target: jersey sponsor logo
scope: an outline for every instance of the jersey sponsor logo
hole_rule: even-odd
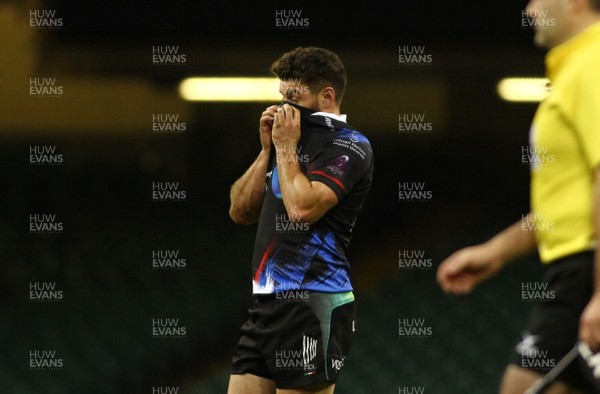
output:
[[[330,162],[326,167],[329,172],[337,176],[342,176],[345,172],[346,171],[350,161],[349,156],[345,155],[343,155],[339,156]]]
[[[354,130],[346,129],[342,129],[338,138],[335,138],[332,142],[333,145],[338,146],[351,151],[358,155],[362,159],[364,160],[366,156],[366,153],[363,147],[359,143],[370,145],[366,137]]]

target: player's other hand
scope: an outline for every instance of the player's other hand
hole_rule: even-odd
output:
[[[454,253],[442,262],[438,268],[437,275],[437,281],[444,292],[457,295],[467,294],[472,291],[474,287],[483,281],[491,277],[501,269],[503,265],[502,261],[498,259],[489,244],[485,243],[483,244],[464,248]]]
[[[285,147],[296,146],[300,139],[301,134],[300,127],[300,111],[296,108],[288,104],[284,104],[283,106],[279,107],[275,116],[273,126],[272,140],[276,147],[281,146]]]
[[[597,290],[589,301],[580,318],[579,333],[580,339],[588,345],[593,353],[597,353],[600,349],[600,292]]]
[[[269,152],[271,148],[272,140],[272,130],[274,119],[274,117],[277,112],[278,106],[274,105],[265,109],[265,110],[261,115],[259,126],[260,139],[262,148],[264,151]]]

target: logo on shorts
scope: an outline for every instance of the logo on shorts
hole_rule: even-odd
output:
[[[336,358],[332,357],[331,362],[331,367],[337,374],[340,371],[344,364],[345,358],[347,357],[343,356],[340,358]]]
[[[292,370],[303,371],[305,375],[311,375],[316,374],[316,366],[314,363],[317,353],[317,346],[318,340],[305,334],[302,336],[302,350],[297,348],[294,350],[275,350],[275,365],[277,370]]]
[[[523,336],[522,341],[517,345],[515,350],[521,355],[521,362],[520,367],[527,369],[541,369],[548,370],[555,367],[556,363],[555,359],[549,358],[547,350],[543,351],[539,350],[536,344],[541,337],[527,332]]]
[[[316,358],[317,350],[317,339],[304,335],[303,336],[303,364],[305,375],[313,374],[316,373],[316,366],[311,362]]]

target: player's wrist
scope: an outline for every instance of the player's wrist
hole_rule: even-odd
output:
[[[271,148],[269,147],[262,147],[261,151],[259,153],[259,158],[262,159],[269,159],[271,151]]]
[[[274,145],[276,153],[277,162],[280,164],[289,163],[294,163],[298,161],[298,156],[297,152],[298,148],[296,143],[287,142],[285,143],[275,143]]]
[[[281,142],[277,142],[273,144],[278,154],[285,154],[296,153],[297,149],[297,143],[292,141],[285,141]]]

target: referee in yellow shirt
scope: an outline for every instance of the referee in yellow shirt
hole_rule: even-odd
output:
[[[539,106],[530,131],[531,152],[536,156],[531,165],[531,212],[523,219],[482,244],[461,249],[446,259],[438,268],[437,279],[444,292],[455,294],[468,294],[475,286],[496,273],[509,262],[537,250],[546,269],[543,284],[547,284],[546,293],[552,295],[534,307],[522,339],[516,346],[512,363],[507,367],[500,388],[500,394],[521,394],[568,352],[579,339],[585,341],[593,351],[600,351],[600,253],[595,253],[597,238],[600,233],[600,0],[530,0],[526,11],[536,27],[535,44],[550,49],[546,58],[547,75],[551,83],[549,95]],[[595,392],[586,382],[579,364],[573,362],[549,389],[548,394]]]

